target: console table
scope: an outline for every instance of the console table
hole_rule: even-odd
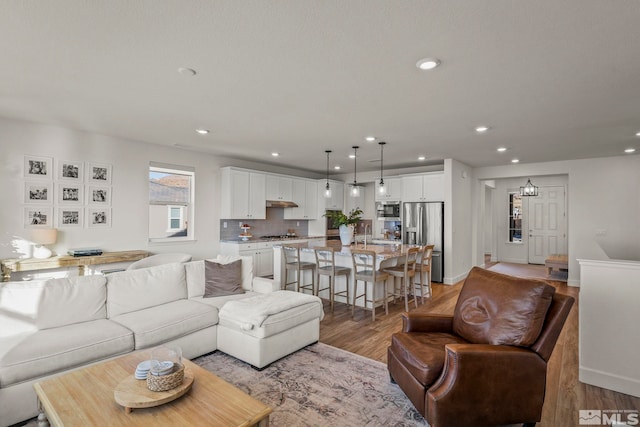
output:
[[[80,276],[85,275],[87,266],[124,262],[133,262],[144,258],[150,255],[149,251],[135,250],[133,251],[105,252],[101,255],[91,256],[83,256],[77,257],[65,255],[52,257],[45,259],[27,258],[29,259],[8,259],[0,260],[0,266],[2,270],[2,281],[9,281],[12,272],[22,272],[43,270],[70,267],[78,267],[78,272]]]

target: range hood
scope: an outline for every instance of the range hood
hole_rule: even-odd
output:
[[[266,207],[285,208],[295,208],[299,206],[295,203],[291,201],[273,200],[267,200],[266,203]]]

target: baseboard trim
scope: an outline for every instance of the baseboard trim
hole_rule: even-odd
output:
[[[640,397],[640,380],[635,379],[584,367],[580,365],[579,370],[579,381],[584,383],[626,394],[631,395],[636,397]]]

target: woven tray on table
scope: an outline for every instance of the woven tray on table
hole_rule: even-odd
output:
[[[157,391],[157,392],[170,390],[181,385],[184,379],[184,365],[180,364],[176,364],[174,368],[174,372],[170,374],[159,376],[154,375],[149,372],[146,379],[148,389],[152,391]]]

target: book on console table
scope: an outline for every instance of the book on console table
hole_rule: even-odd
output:
[[[71,256],[75,257],[88,256],[93,256],[102,255],[103,252],[102,249],[96,248],[78,248],[76,249],[69,249],[67,253]]]

